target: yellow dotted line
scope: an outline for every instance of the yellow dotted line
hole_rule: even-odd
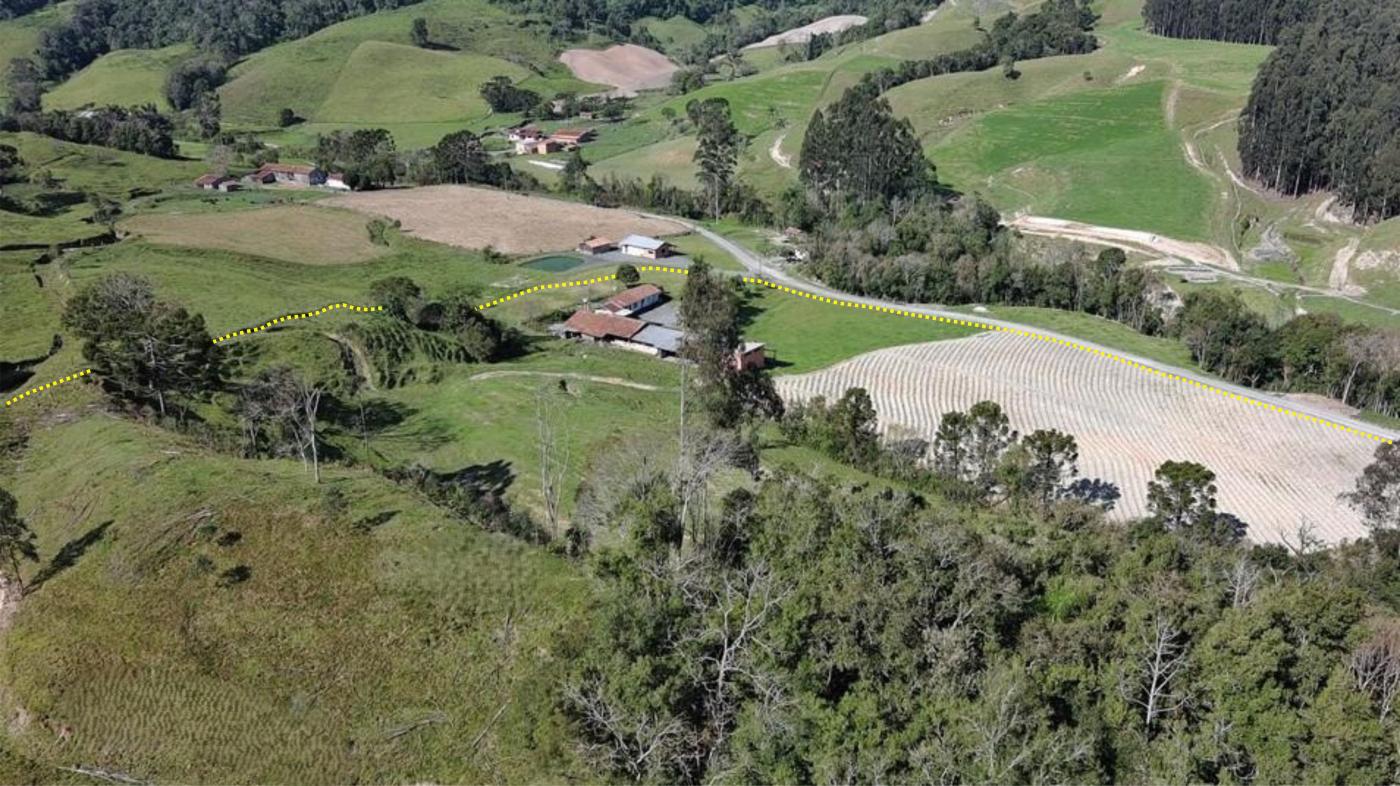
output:
[[[1375,441],[1390,444],[1393,440],[1358,429],[1210,385],[1190,378],[1164,371],[1100,349],[1059,338],[1026,330],[971,320],[946,317],[816,295],[755,277],[744,277],[743,281],[812,300],[828,304],[980,329],[1007,333],[1056,344],[1097,355],[1154,375],[1186,384],[1227,398],[1317,424],[1326,426]]]
[[[1393,441],[1381,436],[1217,387],[1186,377],[1161,370],[1104,350],[1056,337],[1021,329],[972,320],[940,316],[812,294],[752,276],[744,276],[743,281],[807,299],[832,305],[997,332],[1002,332],[1064,346],[1115,361],[1144,372],[1192,386],[1243,403],[1388,444]],[[212,340],[217,344],[236,338],[261,332],[279,324],[325,314],[335,310],[348,309],[360,312],[376,312],[384,310],[382,306],[367,307],[338,302],[313,311],[283,316],[254,327],[228,333]],[[478,310],[484,310],[533,293],[601,283],[615,280],[615,273],[589,279],[539,285],[519,291],[476,306]],[[90,374],[92,369],[82,371],[26,391],[6,401],[7,407],[25,398]],[[640,272],[663,272],[688,275],[689,269],[656,265],[638,266]]]
[[[339,310],[349,310],[365,313],[383,311],[383,306],[358,306],[347,303],[334,303],[313,311],[285,315],[268,321],[257,326],[227,333],[213,339],[213,343],[218,344],[237,338],[265,331],[278,325],[293,321],[322,315]]]
[[[45,392],[49,390],[88,375],[92,373],[92,369],[86,369],[80,372],[77,372],[61,378],[27,390],[5,401],[4,405],[8,407],[24,399],[39,393]]]

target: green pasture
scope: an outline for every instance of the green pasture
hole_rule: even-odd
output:
[[[185,43],[154,50],[119,50],[106,54],[44,95],[44,104],[47,109],[74,109],[88,105],[102,105],[113,104],[127,106],[153,104],[163,111],[169,111],[170,107],[165,95],[165,84],[167,76],[174,65],[194,53],[193,47]]]
[[[8,64],[15,58],[33,58],[38,44],[40,35],[43,30],[65,21],[71,14],[76,4],[76,0],[66,0],[13,19],[0,20],[0,67],[8,68]],[[0,78],[0,99],[8,99],[8,81]]]

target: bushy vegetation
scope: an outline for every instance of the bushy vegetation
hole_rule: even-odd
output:
[[[63,141],[102,146],[164,158],[173,158],[176,153],[173,137],[173,125],[169,117],[163,115],[153,106],[134,108],[109,106],[80,111],[22,112],[0,117],[0,129],[7,131],[26,131],[45,135]]]
[[[1017,437],[991,401],[945,417],[930,471],[914,470],[907,445],[879,443],[864,391],[852,390],[833,406],[817,403],[793,414],[792,433],[834,455],[901,482],[885,488],[820,481],[799,472],[777,472],[755,487],[730,491],[697,523],[680,478],[639,472],[610,509],[624,542],[596,553],[591,566],[604,583],[603,602],[561,692],[585,756],[609,777],[674,782],[739,781],[1056,782],[1145,780],[1291,782],[1386,779],[1397,764],[1392,691],[1379,687],[1399,666],[1392,531],[1332,552],[1241,544],[1239,522],[1214,507],[1214,474],[1201,465],[1168,461],[1149,487],[1150,516],[1127,527],[1105,524],[1095,502],[1074,495],[1075,440],[1052,431]]]

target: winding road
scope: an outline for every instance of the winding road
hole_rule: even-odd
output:
[[[1037,333],[1117,355],[1140,365],[1208,385],[1235,395],[1271,404],[1392,440],[1400,440],[1400,432],[1338,413],[1332,407],[1232,384],[1198,371],[1169,365],[1113,347],[1102,345],[1079,337],[979,314],[974,317],[966,313],[922,304],[913,304],[849,294],[795,275],[728,238],[698,224],[683,222],[696,232],[730,254],[752,274],[773,282],[813,295],[834,298],[873,306],[894,307],[907,311],[952,319],[975,319],[986,324],[1018,330],[1032,329]]]

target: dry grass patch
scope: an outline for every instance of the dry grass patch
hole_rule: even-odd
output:
[[[618,239],[630,233],[660,236],[684,233],[688,229],[678,222],[650,218],[625,210],[603,208],[533,196],[462,186],[434,186],[422,188],[353,193],[328,200],[327,204],[400,220],[404,230],[418,237],[470,249],[490,247],[508,254],[527,254],[571,249],[592,234]]]
[[[386,253],[387,248],[370,243],[365,217],[349,211],[306,206],[279,206],[237,212],[143,215],[124,222],[123,228],[151,243],[229,251],[310,265],[335,265],[367,262]]]

